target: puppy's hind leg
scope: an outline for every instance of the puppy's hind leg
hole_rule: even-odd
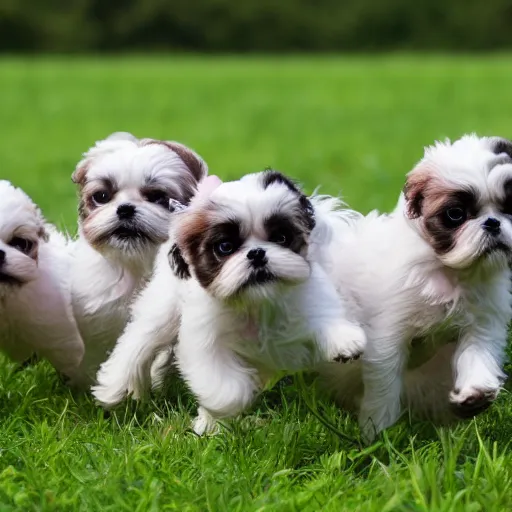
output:
[[[401,405],[401,399],[403,384],[403,374],[407,356],[407,349],[401,338],[398,334],[374,339],[370,337],[363,359],[363,371],[364,393],[359,416],[359,422],[365,442],[371,442],[378,433],[394,424],[399,418],[402,410]],[[377,332],[390,332],[390,326],[383,326]]]

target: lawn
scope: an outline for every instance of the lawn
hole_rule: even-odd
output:
[[[70,175],[81,154],[96,140],[120,129],[137,135],[179,140],[193,147],[207,160],[211,172],[230,179],[271,165],[301,180],[309,192],[321,184],[323,193],[342,194],[350,205],[363,211],[392,209],[407,172],[422,155],[423,147],[437,139],[473,132],[512,136],[512,55],[492,57],[387,56],[376,58],[278,58],[272,59],[143,57],[98,59],[88,58],[0,59],[0,175],[23,187],[40,205],[49,220],[74,233],[76,224],[76,198]],[[181,511],[418,511],[512,511],[512,399],[504,391],[495,406],[475,420],[447,430],[405,419],[368,447],[361,446],[355,421],[320,399],[313,385],[296,380],[294,385],[282,384],[263,396],[253,411],[212,438],[198,438],[187,428],[196,406],[179,381],[171,382],[166,394],[138,407],[131,403],[108,416],[86,396],[73,396],[45,363],[21,372],[3,359],[0,389],[3,419],[0,425],[0,510]]]

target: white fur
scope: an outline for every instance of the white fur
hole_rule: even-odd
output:
[[[216,419],[233,417],[247,408],[268,381],[279,372],[293,372],[312,367],[322,361],[331,361],[339,357],[350,358],[359,355],[364,348],[366,338],[361,328],[345,318],[345,302],[336,292],[320,265],[308,257],[307,242],[302,251],[295,252],[265,239],[264,220],[274,212],[292,213],[298,204],[297,195],[282,184],[273,184],[264,190],[261,173],[246,176],[239,181],[220,185],[203,198],[192,203],[190,210],[207,211],[212,223],[236,218],[245,234],[243,244],[224,264],[209,287],[201,285],[186,247],[181,248],[194,277],[182,280],[171,271],[166,257],[188,221],[188,212],[179,213],[173,225],[179,234],[161,248],[153,279],[134,304],[133,318],[108,361],[102,365],[94,391],[95,398],[108,407],[118,404],[128,393],[138,399],[147,387],[150,365],[156,354],[180,339],[175,349],[178,367],[201,405],[193,427],[199,435],[214,430]],[[251,285],[239,292],[241,286],[253,273],[247,254],[254,248],[265,248],[268,260],[267,269],[278,277],[278,281]]]
[[[72,290],[74,311],[86,348],[79,376],[72,384],[85,388],[93,382],[99,366],[107,357],[128,321],[129,307],[133,298],[143,287],[153,270],[154,260],[160,245],[167,240],[170,217],[170,209],[149,202],[143,195],[144,186],[150,181],[166,192],[170,198],[186,201],[190,199],[197,182],[185,161],[164,143],[147,139],[139,140],[130,134],[117,133],[98,143],[86,153],[83,160],[78,164],[75,179],[81,186],[82,197],[91,187],[100,186],[103,179],[115,180],[117,191],[111,201],[94,210],[89,217],[79,222],[79,237],[72,248],[74,257]],[[104,242],[100,237],[122,224],[116,212],[121,204],[132,204],[137,210],[137,226],[147,234],[148,238],[143,244],[138,240],[126,240],[113,237]],[[207,173],[206,164],[192,151],[176,143],[171,144],[185,150],[196,159],[203,174]]]
[[[84,347],[73,316],[71,304],[70,275],[71,259],[66,239],[51,226],[45,223],[38,209],[27,195],[6,181],[0,181],[0,250],[5,256],[5,261],[0,266],[0,348],[16,361],[22,362],[34,354],[47,358],[58,371],[71,379],[75,376],[84,352]],[[35,245],[31,254],[26,254],[10,245],[14,237],[28,240]],[[13,278],[17,279],[17,283],[4,281]]]
[[[344,212],[342,220],[334,209],[323,213],[337,235],[327,246],[318,248],[324,267],[339,289],[350,292],[355,317],[365,328],[368,344],[362,361],[343,367],[326,367],[324,375],[335,390],[341,403],[358,409],[360,426],[366,439],[371,441],[377,433],[393,424],[404,410],[404,403],[433,417],[449,414],[450,408],[462,412],[476,401],[495,399],[505,378],[502,370],[508,323],[511,317],[510,274],[508,260],[512,246],[512,217],[501,212],[500,205],[504,195],[503,184],[512,177],[512,158],[496,154],[491,150],[493,139],[466,136],[454,143],[439,143],[427,149],[415,172],[426,172],[441,183],[440,190],[466,190],[470,185],[481,195],[481,208],[477,215],[466,222],[453,248],[444,254],[437,254],[429,243],[422,217],[410,219],[406,197],[402,196],[395,211],[389,215],[370,214],[366,217],[355,215],[349,223]],[[499,240],[509,251],[482,255],[488,239],[481,224],[490,216],[501,220]],[[438,347],[451,342],[448,348],[436,353]],[[416,369],[405,371],[414,362]]]

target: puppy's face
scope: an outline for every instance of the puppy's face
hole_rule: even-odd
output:
[[[107,253],[115,257],[144,257],[145,253],[152,250],[167,239],[170,215],[169,201],[173,199],[186,205],[194,193],[197,183],[207,172],[207,166],[193,151],[180,144],[145,139],[138,140],[128,134],[115,135],[96,144],[79,164],[72,180],[79,185],[80,193],[79,209],[81,233],[98,252]]]
[[[171,265],[177,273],[183,277],[187,275],[187,265],[202,287],[212,295],[222,300],[256,300],[270,297],[285,285],[294,284],[307,280],[310,274],[310,265],[306,258],[310,233],[314,226],[314,214],[309,199],[287,178],[276,171],[266,171],[261,173],[248,175],[238,181],[221,184],[206,199],[177,215],[177,245],[170,251]]]
[[[44,227],[44,221],[39,211],[26,194],[6,181],[0,181],[0,296],[6,295],[12,287],[19,286],[36,279],[38,275],[37,261],[39,244],[46,239]]]
[[[472,135],[466,136],[452,144],[438,144],[426,150],[425,157],[409,175],[405,189],[406,213],[410,219],[415,219],[422,235],[432,247],[444,265],[454,269],[467,269],[478,263],[505,266],[512,250],[512,142],[498,138],[479,138]]]

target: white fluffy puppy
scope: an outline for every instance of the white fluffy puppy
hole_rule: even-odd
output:
[[[271,170],[243,177],[238,181],[220,184],[208,193],[201,189],[189,208],[175,214],[173,240],[161,250],[153,279],[134,305],[133,320],[119,341],[110,359],[101,367],[94,393],[97,399],[106,406],[115,405],[129,393],[139,398],[148,380],[148,369],[156,353],[177,338],[176,356],[179,369],[201,405],[194,427],[198,434],[213,430],[216,419],[232,417],[249,407],[256,395],[270,379],[281,371],[290,372],[310,368],[321,361],[343,361],[360,355],[365,345],[365,334],[359,326],[347,320],[343,301],[319,265],[308,254],[310,236],[315,226],[315,213],[309,200],[291,181],[280,173]]]
[[[24,192],[5,181],[0,181],[0,348],[16,361],[23,362],[35,354],[48,359],[59,372],[70,378],[74,377],[83,355],[84,349],[72,312],[70,282],[70,257],[66,240],[45,222],[39,210]]]
[[[351,291],[355,316],[365,327],[368,343],[363,359],[346,369],[329,367],[327,373],[340,401],[359,408],[359,421],[365,437],[370,441],[379,432],[396,422],[407,403],[433,417],[453,411],[458,416],[466,417],[478,413],[496,398],[505,376],[502,370],[508,323],[511,317],[510,276],[509,263],[512,246],[512,143],[503,139],[468,135],[453,143],[438,143],[426,149],[424,157],[408,175],[405,188],[395,211],[389,215],[370,214],[347,223],[336,220],[336,212],[331,212],[331,223],[338,223],[337,236],[320,254],[325,269],[340,289]]]
[[[171,198],[187,205],[194,193],[197,184],[207,173],[207,166],[196,153],[179,143],[147,139],[139,140],[127,133],[117,133],[99,142],[85,154],[73,175],[73,180],[79,187],[80,198],[79,211],[79,237],[74,246],[74,257],[72,290],[74,311],[86,350],[79,377],[73,384],[83,387],[92,383],[99,366],[105,359],[125,327],[132,298],[141,288],[152,272],[155,257],[159,247],[168,238],[170,215],[169,202]]]

